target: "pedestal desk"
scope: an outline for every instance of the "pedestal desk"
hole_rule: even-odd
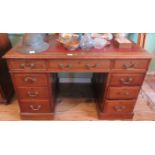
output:
[[[57,73],[64,72],[93,72],[92,84],[98,112],[99,119],[108,119],[106,120],[115,119],[132,119],[133,115],[133,110],[146,73],[152,56],[143,49],[138,47],[133,42],[132,48],[128,49],[122,49],[116,48],[113,44],[103,49],[92,49],[88,51],[83,51],[79,49],[75,51],[69,51],[60,45],[58,45],[51,47],[46,51],[40,53],[34,54],[24,54],[17,52],[15,48],[12,48],[4,57],[7,61],[14,85],[19,103],[21,114],[21,119],[53,119],[54,111],[54,107],[56,106],[55,97],[56,99],[57,86],[59,82],[57,75]]]

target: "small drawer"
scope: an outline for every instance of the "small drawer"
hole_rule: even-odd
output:
[[[28,71],[32,71],[32,70],[36,71],[40,70],[38,71],[46,70],[46,64],[44,60],[9,60],[8,63],[10,69],[13,70],[18,70],[22,71],[20,70]]]
[[[104,112],[111,113],[129,113],[133,112],[133,111],[135,104],[135,100],[116,100],[112,101],[108,100],[105,102]]]
[[[95,72],[109,70],[110,68],[110,60],[51,60],[50,62],[49,60],[48,67],[50,69],[52,69],[52,71],[68,71],[70,72],[81,71],[79,72],[84,71],[88,71],[86,72],[90,71],[91,73],[91,71]]]
[[[45,99],[49,98],[49,96],[48,87],[30,87],[32,88],[26,87],[20,87],[18,88],[17,88],[19,95],[20,99]]]
[[[108,89],[107,98],[110,99],[136,99],[138,95],[140,88],[141,87],[109,87]]]
[[[123,70],[130,71],[134,70],[145,71],[147,69],[149,62],[149,60],[133,60],[128,59],[126,60],[115,60],[113,69],[116,70]]]
[[[81,62],[83,65],[84,69],[91,71],[93,70],[96,71],[101,71],[110,70],[111,61],[109,60],[86,60]]]
[[[14,74],[14,80],[16,84],[17,88],[19,86],[31,86],[29,87],[38,86],[47,86],[48,84],[48,78],[46,74]]]
[[[110,86],[140,86],[142,83],[144,78],[144,74],[112,74],[110,80]]]
[[[20,103],[20,106],[21,112],[30,113],[47,113],[52,111],[51,108],[50,104],[48,100],[31,100],[23,101],[23,99]]]

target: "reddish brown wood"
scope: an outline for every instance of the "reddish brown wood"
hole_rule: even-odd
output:
[[[18,87],[19,95],[20,98],[23,99],[48,99],[49,97],[48,87]]]
[[[48,86],[48,78],[46,74],[20,74],[18,73],[14,75],[15,83],[19,86],[27,87],[40,86]]]
[[[2,94],[0,93],[0,100],[1,102],[3,99]],[[0,88],[0,92],[1,92],[2,92],[1,86]]]
[[[138,95],[140,88],[141,87],[109,87],[107,95],[108,100],[109,99],[136,99]]]
[[[111,113],[105,113],[99,112],[99,118],[103,120],[132,120],[132,119],[134,115],[133,111],[132,113],[115,114]]]
[[[138,35],[138,39],[137,43],[140,47],[144,48],[145,46],[146,38],[147,34],[145,33],[139,33]]]
[[[142,74],[112,74],[110,80],[110,85],[113,86],[140,86],[142,83],[144,79],[144,76],[146,75]]]
[[[20,103],[21,107],[21,111],[24,113],[47,113],[52,112],[52,110],[50,104],[48,100],[40,100],[36,99],[38,100],[22,100]]]
[[[110,70],[110,62],[111,64],[110,60],[83,60],[85,61],[81,60],[74,60],[74,61],[71,59],[63,60],[59,59],[61,60],[54,60],[48,61],[48,70],[54,72],[52,71],[57,72],[69,72],[73,71],[74,72],[78,71],[81,72],[104,72],[108,70]]]
[[[104,108],[104,112],[109,113],[119,114],[122,113],[131,113],[133,111],[135,103],[135,100],[106,100],[105,103]]]
[[[31,59],[42,59],[40,60],[47,59],[73,59],[78,59],[82,60],[89,59],[95,59],[99,60],[99,59],[103,60],[104,59],[130,59],[128,58],[135,59],[151,59],[152,57],[152,55],[148,53],[147,52],[147,51],[142,48],[138,47],[134,42],[132,48],[128,49],[116,48],[113,44],[104,48],[105,49],[91,49],[88,51],[84,51],[80,49],[73,51],[69,51],[63,47],[59,45],[58,45],[54,47],[51,46],[48,50],[41,53],[33,54],[21,54],[21,53],[16,51],[16,48],[12,48],[4,57],[4,58],[11,59],[11,58],[18,59],[26,59],[30,60]]]
[[[52,113],[21,113],[21,115],[20,115],[22,120],[40,120],[38,121],[43,120],[53,120],[54,116],[54,114]]]
[[[137,59],[139,60],[125,59],[127,60],[116,60],[114,64],[114,70],[118,70],[129,71],[140,71],[145,72],[149,63],[149,60],[143,59],[145,60],[141,60]]]
[[[75,50],[77,51],[68,51],[63,47],[59,45],[55,47],[51,47],[46,51],[41,53],[35,54],[23,54],[16,52],[15,48],[11,50],[3,57],[7,59],[14,83],[21,110],[21,115],[23,119],[39,119],[52,117],[55,105],[55,98],[57,93],[56,89],[58,85],[58,79],[56,75],[57,72],[96,72],[93,76],[92,80],[95,93],[95,97],[99,111],[99,117],[102,119],[127,119],[132,118],[133,114],[132,110],[134,106],[135,102],[128,100],[130,99],[134,99],[136,100],[146,72],[148,68],[152,55],[148,54],[145,50],[133,44],[131,49],[125,49],[117,48],[112,45],[103,49],[98,50],[96,49],[92,49],[89,51]],[[35,112],[29,109],[29,104],[34,104],[34,106],[40,104],[44,106],[43,111]],[[37,81],[33,82],[32,85],[24,82],[25,76],[33,77],[37,78]],[[117,113],[112,110],[114,106],[125,106],[125,110],[121,113]],[[130,76],[133,80],[127,85],[120,82],[120,79],[124,79],[128,84]],[[32,91],[31,97],[26,95],[28,91]],[[38,94],[34,97],[36,91],[39,91],[39,96]],[[42,102],[42,100],[46,100],[48,102]],[[51,116],[49,111],[51,110]]]
[[[9,68],[12,70],[17,70],[21,71],[19,70],[28,71],[39,71],[37,70],[41,71],[45,71],[46,69],[46,64],[44,60],[12,60],[14,61],[10,60],[9,63]]]

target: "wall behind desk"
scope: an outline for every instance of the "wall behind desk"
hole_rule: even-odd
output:
[[[150,53],[154,54],[155,56],[155,33],[147,33],[147,35],[145,45],[145,49]],[[129,33],[129,38],[135,42],[136,44],[138,40],[138,33],[131,33],[130,35]],[[149,68],[149,72],[155,72],[155,60],[152,60],[152,61]]]

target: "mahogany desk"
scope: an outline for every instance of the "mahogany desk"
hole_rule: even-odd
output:
[[[94,91],[99,117],[101,119],[132,119],[134,106],[140,90],[152,56],[143,49],[138,47],[134,43],[131,49],[120,49],[116,48],[112,45],[103,49],[92,49],[89,51],[75,50],[77,51],[68,51],[63,47],[59,45],[55,47],[51,47],[46,51],[41,53],[35,54],[24,54],[16,52],[14,48],[9,51],[4,57],[7,61],[14,85],[19,103],[21,112],[21,119],[52,119],[54,114],[55,101],[55,97],[58,80],[56,73],[65,72],[94,72],[92,80]]]

